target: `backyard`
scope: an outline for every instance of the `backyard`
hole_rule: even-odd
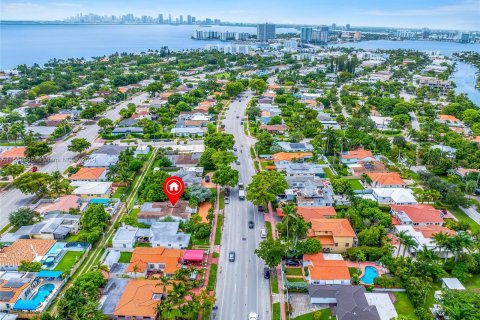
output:
[[[401,315],[412,318],[413,319],[417,319],[414,315],[414,308],[405,292],[395,292],[394,294],[396,298],[396,301],[394,305],[397,312],[399,316]]]
[[[84,253],[84,251],[68,251],[63,257],[60,261],[55,268],[55,270],[60,271],[70,271],[75,263],[77,262]]]
[[[314,316],[315,313],[319,312],[320,314],[320,320],[326,320],[333,319],[330,317],[332,317],[330,309],[324,309],[320,310],[309,313],[293,318],[291,319],[294,320],[311,320],[315,319]]]
[[[353,191],[354,190],[364,190],[364,188],[358,179],[352,179],[348,180],[350,185]]]
[[[120,255],[120,257],[118,261],[120,263],[130,263],[131,258],[132,256],[132,252],[121,252]]]

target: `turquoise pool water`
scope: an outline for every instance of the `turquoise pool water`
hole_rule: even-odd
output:
[[[55,287],[52,283],[48,283],[41,286],[38,291],[32,299],[28,300],[20,300],[15,303],[14,308],[14,309],[21,310],[35,310],[39,307],[41,303],[45,301],[46,299],[54,289]]]
[[[66,245],[66,243],[64,242],[56,242],[50,249],[45,256],[57,256],[63,249]]]
[[[366,284],[373,284],[375,278],[376,278],[379,276],[378,271],[375,267],[367,266],[365,269],[364,275],[361,277],[361,281]]]
[[[109,204],[110,200],[111,199],[105,198],[92,198],[91,200],[90,198],[89,204],[104,204],[102,205],[106,206]]]

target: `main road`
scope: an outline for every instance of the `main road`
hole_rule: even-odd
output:
[[[214,319],[245,320],[250,312],[255,312],[259,315],[259,319],[271,319],[271,307],[269,281],[263,278],[264,262],[253,253],[261,241],[260,231],[264,226],[264,219],[255,206],[246,200],[238,200],[238,188],[231,188],[230,197],[230,203],[225,205],[224,218],[217,282],[216,294],[218,310]],[[241,121],[244,115],[247,104],[253,95],[250,91],[245,93],[241,101],[232,101],[224,119],[225,132],[235,135],[236,155],[240,161],[240,165],[233,165],[239,172],[239,179],[246,187],[251,181],[252,177],[255,173],[253,160],[250,155],[250,147],[254,145],[254,140],[245,134]],[[227,254],[231,251],[235,251],[236,257],[235,262],[229,262]],[[248,221],[254,221],[254,229],[248,229]]]
[[[8,218],[10,213],[17,210],[18,208],[27,206],[32,203],[33,197],[30,195],[26,195],[17,189],[11,188],[4,192],[0,192],[0,228],[2,228],[8,224]],[[67,140],[56,143],[52,146],[52,153],[47,164],[40,166],[38,171],[49,173],[56,171],[63,173],[74,162],[75,153],[68,151],[68,145],[71,143]],[[143,93],[126,101],[119,103],[100,117],[111,119],[113,121],[120,119],[119,111],[127,106],[128,103],[140,104],[148,98],[148,93]],[[73,138],[83,138],[92,143],[92,148],[102,145],[95,143],[100,127],[96,123],[91,125],[86,125],[84,130],[80,130]]]

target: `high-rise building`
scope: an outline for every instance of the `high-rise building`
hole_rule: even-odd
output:
[[[184,20],[183,22],[183,15],[180,15],[179,18],[179,23],[182,24],[183,24]]]
[[[195,24],[196,22],[196,17],[192,16],[192,24]]]
[[[328,41],[329,31],[329,27],[327,26],[322,26],[319,28],[313,29],[312,36],[312,42],[319,43],[327,43]]]
[[[334,22],[331,27],[332,31],[335,31],[336,29],[336,25]]]
[[[301,42],[310,42],[312,41],[312,37],[313,29],[312,27],[302,27],[301,30],[301,38],[300,36]]]
[[[350,24],[346,24],[346,30],[349,31],[350,29]]]
[[[164,22],[163,18],[163,14],[159,14],[158,17],[158,22],[159,24],[163,24]]]
[[[190,24],[188,25],[192,24],[192,16],[191,15],[187,15],[187,24]]]
[[[270,40],[276,39],[275,38],[276,29],[275,24],[270,23],[267,23],[263,24],[258,24],[257,27],[257,39],[261,42],[267,42]]]

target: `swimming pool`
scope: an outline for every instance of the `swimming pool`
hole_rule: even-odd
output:
[[[63,250],[66,245],[66,243],[64,242],[56,242],[50,249],[45,256],[52,256],[56,257]]]
[[[370,266],[366,266],[365,269],[364,275],[361,277],[361,281],[365,284],[373,284],[375,277],[376,279],[379,275],[378,270],[374,267]]]
[[[109,202],[110,204],[110,199],[106,198],[92,198],[91,200],[90,198],[89,204],[103,204],[104,206],[108,206]]]
[[[44,302],[54,289],[55,287],[52,283],[48,283],[41,286],[33,298],[29,300],[24,300],[20,299],[15,303],[14,308],[14,309],[21,310],[36,310],[40,305],[40,304]]]

